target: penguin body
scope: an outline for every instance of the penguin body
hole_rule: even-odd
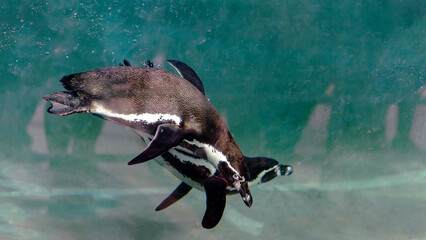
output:
[[[168,168],[171,172],[183,181],[175,191],[158,206],[157,211],[166,208],[181,198],[193,188],[206,191],[207,207],[202,223],[204,228],[214,228],[221,219],[226,203],[225,194],[239,192],[246,205],[250,207],[252,203],[252,197],[249,188],[249,182],[254,182],[270,168],[278,166],[277,162],[271,162],[273,166],[258,166],[259,161],[253,161],[243,155],[220,115],[204,95],[204,88],[200,80],[194,71],[184,63],[174,60],[167,61],[178,71],[181,77],[167,71],[151,67],[133,67],[125,60],[125,66],[107,67],[70,75],[63,77],[61,81],[67,91],[55,93],[42,97],[52,104],[47,112],[62,116],[78,113],[90,113],[94,115],[130,128],[148,144],[144,151],[129,162],[129,166],[156,158],[156,161]],[[278,175],[271,174],[272,178]],[[290,174],[292,169],[287,169]]]

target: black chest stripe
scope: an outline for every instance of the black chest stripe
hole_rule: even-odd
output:
[[[209,169],[203,166],[197,165],[192,163],[188,161],[183,162],[172,154],[168,152],[164,152],[161,156],[164,160],[174,168],[182,175],[192,180],[193,181],[203,185],[204,180],[212,175],[212,174]]]

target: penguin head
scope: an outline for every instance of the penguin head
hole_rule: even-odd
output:
[[[248,183],[245,176],[239,172],[234,168],[229,165],[229,164],[222,162],[223,163],[219,163],[218,167],[222,177],[227,181],[228,185],[235,188],[236,191],[239,192],[245,204],[249,207],[251,207],[253,200],[250,192]],[[248,170],[247,172],[243,172],[247,174],[248,174]]]
[[[243,176],[238,175],[240,174],[235,173],[234,175],[233,173],[233,179],[232,184],[235,188],[240,194],[244,203],[250,208],[253,202],[253,201],[249,188],[248,183]]]

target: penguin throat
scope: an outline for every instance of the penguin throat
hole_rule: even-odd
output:
[[[220,163],[225,164],[229,169],[238,174],[238,173],[234,167],[233,168],[226,156],[220,151],[211,145],[210,144],[202,143],[194,139],[193,141],[184,140],[190,144],[200,148],[203,149],[206,155],[208,161],[212,164],[217,168]]]
[[[241,187],[241,185],[244,181],[245,183],[245,178],[243,177],[240,178],[242,179],[234,181],[233,184],[237,191],[240,191]]]

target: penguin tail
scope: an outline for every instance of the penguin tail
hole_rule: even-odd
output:
[[[69,92],[59,92],[43,96],[43,99],[50,102],[51,104],[47,111],[52,114],[63,116],[69,115],[75,113],[88,113],[89,111],[87,101],[81,99]]]

